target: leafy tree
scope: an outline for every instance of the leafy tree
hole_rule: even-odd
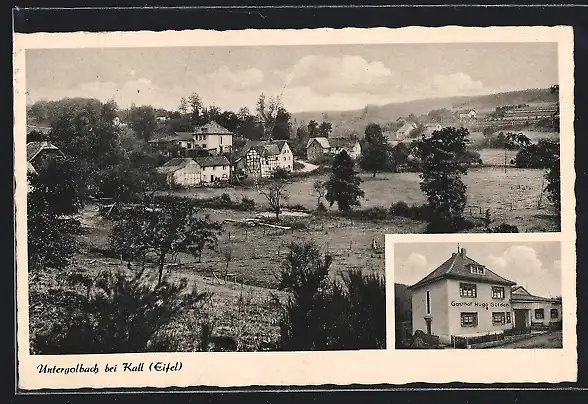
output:
[[[71,159],[49,159],[36,176],[28,173],[28,182],[31,188],[27,196],[27,237],[29,268],[35,270],[47,267],[60,268],[67,266],[77,249],[77,243],[72,234],[80,223],[73,219],[67,219],[62,216],[76,214],[83,205],[83,184],[79,182],[77,174],[77,164]]]
[[[128,120],[131,127],[138,135],[142,139],[146,141],[150,140],[157,126],[157,122],[154,108],[150,106],[142,106],[138,107],[130,107]]]
[[[180,350],[178,339],[168,327],[175,321],[180,321],[191,313],[196,319],[208,294],[189,289],[187,280],[183,279],[176,283],[166,281],[154,286],[146,282],[141,272],[133,276],[120,272],[101,271],[96,278],[85,274],[74,273],[67,278],[69,288],[53,288],[41,291],[33,290],[30,297],[32,317],[43,319],[44,323],[32,334],[31,343],[32,354],[98,354],[155,352]]]
[[[237,127],[236,132],[242,136],[250,140],[254,141],[262,139],[263,135],[263,125],[260,124],[255,116],[251,114],[248,108],[244,107],[239,110],[238,114],[239,122]]]
[[[466,204],[466,186],[461,179],[461,175],[467,174],[468,165],[462,157],[466,154],[469,132],[464,128],[457,129],[452,127],[447,127],[435,132],[430,137],[421,139],[418,144],[417,155],[422,160],[421,189],[426,195],[434,216],[441,223],[451,225],[461,218]]]
[[[177,198],[168,198],[170,199],[158,200],[157,206],[147,208],[151,211],[147,219],[147,224],[145,234],[147,244],[157,257],[158,276],[158,283],[161,283],[166,256],[178,250],[184,243],[186,224],[195,213],[196,207],[188,201]]]
[[[181,115],[186,115],[188,111],[188,102],[185,97],[182,97],[179,105],[178,110]]]
[[[560,163],[560,159],[558,154],[554,158],[549,169],[545,175],[547,183],[545,190],[548,194],[548,199],[552,202],[557,215],[559,216],[561,213],[561,186]]]
[[[360,165],[364,170],[371,171],[376,178],[376,172],[386,170],[393,166],[393,157],[392,148],[388,143],[383,134],[381,127],[376,124],[369,124],[365,130],[365,146],[360,163]]]
[[[363,197],[365,193],[359,186],[362,181],[355,170],[353,161],[345,150],[335,157],[332,167],[332,174],[325,184],[327,191],[325,198],[331,206],[336,202],[340,211],[349,211],[354,206],[360,206],[359,198]]]
[[[286,291],[291,294],[287,302],[282,308],[282,317],[280,323],[280,339],[278,345],[279,350],[318,350],[325,349],[328,345],[329,324],[325,321],[327,317],[327,309],[329,280],[328,273],[333,258],[329,255],[322,257],[319,250],[313,242],[301,244],[291,243],[279,277],[279,289]]]
[[[119,255],[122,260],[126,260],[129,264],[129,268],[132,261],[141,260],[141,269],[144,269],[147,255],[150,248],[149,241],[146,236],[147,227],[149,219],[149,213],[144,209],[131,209],[124,212],[120,218],[113,226],[109,239],[109,245],[111,250]]]
[[[218,236],[221,232],[222,228],[220,223],[211,221],[208,217],[193,217],[187,222],[186,234],[183,241],[182,249],[183,249],[189,252],[201,263],[202,254],[205,248],[215,250],[218,245]]]
[[[268,202],[270,209],[276,216],[276,221],[279,221],[279,216],[281,212],[281,206],[283,202],[288,199],[288,195],[286,191],[286,187],[287,183],[282,179],[275,178],[266,185],[258,188],[258,192],[265,197]]]
[[[205,109],[205,120],[204,124],[210,122],[214,121],[218,123],[218,121],[221,115],[221,111],[219,107],[214,105],[212,105]]]
[[[281,105],[277,110],[271,134],[271,139],[278,140],[289,140],[291,136],[292,129],[291,118],[291,114],[284,108]]]
[[[263,129],[263,138],[268,139],[272,138],[273,131],[276,121],[276,115],[280,106],[279,100],[273,97],[266,99],[266,95],[262,93],[259,97],[257,102],[256,107],[257,116],[261,125]]]
[[[333,258],[329,255],[322,256],[315,243],[292,243],[279,276],[279,289],[289,292],[289,297],[285,304],[281,304],[282,311],[280,321],[280,337],[277,346],[279,350],[295,351],[302,350],[328,350],[385,348],[386,332],[386,310],[385,285],[382,278],[372,274],[365,276],[359,271],[350,271],[342,276],[342,283],[332,278],[328,273]]]
[[[236,133],[238,127],[240,123],[240,119],[238,115],[231,111],[223,111],[217,116],[216,120],[220,125],[233,132]]]
[[[520,148],[514,160],[515,166],[521,168],[549,168],[553,166],[555,160],[559,158],[559,140],[549,139],[541,139],[536,143],[528,143],[527,145]]]
[[[311,120],[307,125],[308,132],[309,138],[318,137],[319,135],[319,125],[315,120]]]
[[[327,121],[323,121],[320,125],[318,129],[318,133],[320,137],[329,137],[330,134],[332,130],[332,125],[331,123]]]
[[[207,123],[207,119],[206,112],[205,108],[198,94],[193,93],[189,96],[188,101],[189,112],[190,116],[190,122],[191,126],[199,126]]]
[[[441,124],[452,119],[453,115],[451,111],[445,108],[440,108],[442,109],[434,109],[432,110],[427,114],[430,120],[433,122]]]
[[[39,270],[47,267],[60,269],[66,267],[77,250],[77,245],[74,237],[70,232],[66,222],[54,213],[43,209],[39,204],[29,202],[27,208],[27,242],[28,268],[32,271]]]
[[[411,152],[408,146],[405,143],[401,142],[397,144],[397,145],[393,147],[393,151],[394,159],[393,157],[395,171],[398,171],[398,168],[408,163],[409,157]]]
[[[40,210],[46,211],[57,216],[76,214],[83,206],[85,193],[84,184],[81,180],[79,175],[80,171],[80,166],[77,161],[69,157],[63,158],[54,158],[48,159],[44,164],[36,166],[38,174],[29,177],[29,184],[33,191],[28,194],[28,203]]]

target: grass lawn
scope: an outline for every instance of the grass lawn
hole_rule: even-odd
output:
[[[521,231],[558,231],[557,227],[549,217],[550,211],[544,208],[549,205],[546,196],[541,194],[541,190],[545,185],[543,181],[544,170],[507,168],[506,174],[503,167],[483,167],[470,169],[463,179],[467,187],[467,204],[466,213],[479,214],[481,207],[483,215],[486,209],[490,209],[493,218],[517,225]],[[361,201],[362,207],[389,207],[392,203],[403,201],[410,205],[426,203],[425,195],[420,189],[419,173],[378,173],[374,179],[371,174],[361,173],[362,182],[361,187],[366,195]],[[288,198],[287,205],[301,205],[309,209],[316,208],[316,199],[312,188],[316,180],[326,181],[327,175],[303,178],[287,185]],[[235,201],[245,197],[254,199],[257,204],[267,209],[267,200],[253,188],[228,188],[201,188],[179,192],[175,194],[204,198],[220,195],[227,192]],[[369,228],[375,228],[379,230],[378,225],[370,224]],[[538,202],[541,195],[541,207],[538,209]],[[330,209],[336,209],[335,205]]]

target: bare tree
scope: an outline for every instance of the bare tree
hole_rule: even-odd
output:
[[[266,198],[269,204],[271,211],[275,213],[276,217],[276,221],[279,221],[279,216],[281,212],[281,208],[282,202],[288,199],[288,196],[285,189],[287,184],[284,180],[280,179],[274,179],[264,187],[258,187],[258,192]]]
[[[318,180],[313,184],[313,188],[314,194],[317,198],[317,206],[320,206],[322,200],[325,196],[327,192],[327,190],[324,182],[322,181]]]

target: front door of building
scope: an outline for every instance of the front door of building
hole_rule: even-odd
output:
[[[431,318],[427,318],[425,319],[426,323],[427,333],[428,335],[432,334],[432,328],[431,326],[432,320]]]
[[[515,318],[515,324],[514,324],[516,329],[522,329],[527,328],[527,315],[526,310],[516,309],[514,310]]]

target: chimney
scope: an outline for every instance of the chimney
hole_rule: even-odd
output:
[[[452,258],[455,258],[457,254],[458,253],[453,252],[452,254]]]
[[[466,256],[466,250],[465,248],[461,248],[460,255],[461,253],[461,256],[465,258]]]

